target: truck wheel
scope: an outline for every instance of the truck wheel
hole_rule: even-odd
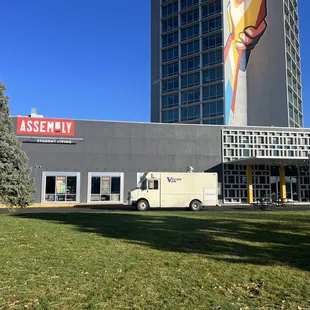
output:
[[[201,209],[201,205],[200,201],[196,200],[193,200],[190,204],[190,209],[193,211],[199,211]]]
[[[142,199],[140,200],[139,200],[136,206],[136,209],[139,211],[144,211],[148,210],[149,206],[148,202],[146,200]]]

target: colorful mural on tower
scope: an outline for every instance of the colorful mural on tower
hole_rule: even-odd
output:
[[[247,117],[246,72],[251,53],[267,29],[267,24],[266,20],[267,14],[266,0],[224,0],[224,19],[225,23],[224,27],[225,47],[224,53],[225,75],[225,93],[226,125],[247,125]]]

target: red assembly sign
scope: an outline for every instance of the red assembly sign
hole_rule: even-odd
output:
[[[64,120],[54,119],[38,118],[22,117],[17,118],[17,135],[34,135],[57,136],[74,136],[74,120]]]

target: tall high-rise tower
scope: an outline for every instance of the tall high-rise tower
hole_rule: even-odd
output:
[[[151,118],[152,122],[169,122],[236,125],[295,127],[303,127],[298,10],[298,0],[151,0],[152,17],[151,38]]]

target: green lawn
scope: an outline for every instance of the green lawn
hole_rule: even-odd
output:
[[[0,309],[186,309],[310,309],[310,212],[153,212],[141,213],[135,212],[99,213],[0,215]]]

